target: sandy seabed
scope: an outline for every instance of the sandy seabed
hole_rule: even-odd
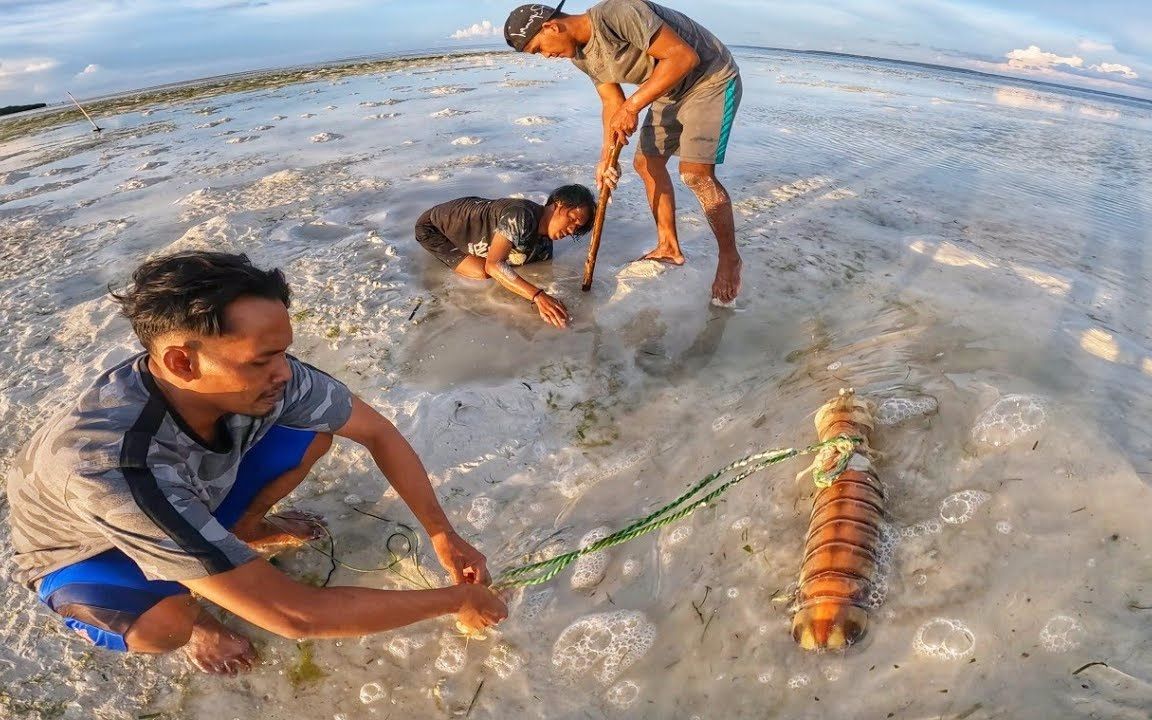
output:
[[[630,262],[655,242],[640,182],[628,172],[612,204],[594,291],[579,293],[584,243],[562,241],[555,261],[525,273],[570,304],[575,326],[560,333],[498,287],[452,278],[414,243],[410,227],[426,206],[462,195],[543,197],[557,184],[590,181],[599,138],[595,91],[570,66],[499,54],[411,62],[364,74],[164,103],[101,119],[100,136],[79,122],[0,143],[0,466],[98,371],[136,351],[129,329],[102,292],[150,254],[195,248],[237,251],[285,270],[294,288],[295,353],[343,379],[396,422],[423,457],[453,522],[500,567],[585,544],[658,506],[704,474],[754,450],[811,443],[813,410],[846,385],[880,402],[879,468],[890,497],[889,561],[868,640],[844,654],[804,654],[789,637],[789,611],[813,487],[793,477],[801,461],[758,474],[683,523],[610,551],[513,600],[513,616],[485,640],[461,639],[449,618],[363,639],[296,643],[252,629],[265,662],[242,679],[200,677],[180,657],[128,658],[91,650],[19,587],[0,579],[0,716],[62,718],[625,718],[1147,718],[1152,702],[1152,529],[1147,521],[1152,473],[1152,320],[1148,300],[1152,227],[1152,105],[901,65],[743,50],[745,97],[722,176],[735,200],[745,291],[732,311],[708,305],[716,249],[695,202],[680,188],[680,232],[690,264],[680,269]],[[412,521],[360,448],[339,443],[291,502],[328,516],[346,562],[371,567],[388,560],[387,539]],[[334,583],[400,588],[420,579],[411,559],[402,574],[335,572]],[[327,559],[304,550],[283,559],[285,570],[311,581],[328,573]],[[418,550],[430,582],[444,582],[427,547]]]

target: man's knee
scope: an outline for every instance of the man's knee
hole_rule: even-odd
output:
[[[667,164],[667,158],[646,155],[642,153],[638,152],[634,155],[633,162],[633,166],[637,173],[644,175],[651,175],[654,171],[658,171],[665,168]]]
[[[196,620],[203,609],[190,594],[181,594],[164,599],[142,614],[132,625],[124,637],[128,650],[132,652],[151,653],[165,653],[181,648],[189,642]]]
[[[681,166],[680,171],[680,176],[683,183],[692,190],[696,192],[707,190],[719,184],[711,168],[697,167],[687,167]]]

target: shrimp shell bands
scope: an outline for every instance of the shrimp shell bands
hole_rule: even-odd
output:
[[[819,491],[815,498],[802,561],[798,594],[798,610],[793,619],[792,637],[805,649],[841,649],[864,638],[868,623],[869,597],[875,588],[877,572],[877,552],[884,512],[884,494],[869,457],[868,437],[874,426],[874,404],[855,396],[852,390],[841,390],[839,396],[825,404],[816,414],[815,423],[820,441],[843,435],[865,438],[845,470],[832,485]],[[836,462],[833,458],[824,469],[829,471]]]

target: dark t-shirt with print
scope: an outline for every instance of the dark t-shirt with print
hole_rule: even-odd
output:
[[[429,221],[459,249],[472,255],[486,257],[494,234],[499,233],[508,238],[513,247],[507,262],[512,265],[519,265],[551,259],[553,255],[552,241],[538,232],[539,223],[544,210],[543,206],[526,199],[500,199],[492,200],[476,197],[464,197],[435,206],[429,212]]]

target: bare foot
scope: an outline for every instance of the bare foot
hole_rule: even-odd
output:
[[[302,511],[287,511],[262,518],[252,524],[238,523],[234,534],[255,550],[264,554],[274,554],[325,537],[326,524],[322,516]]]
[[[256,650],[249,639],[227,629],[209,613],[202,610],[194,624],[190,639],[183,649],[193,664],[201,671],[212,674],[233,675],[250,670],[259,657]]]
[[[661,246],[658,245],[654,250],[638,258],[634,262],[638,262],[646,260],[650,260],[666,264],[680,266],[685,264],[685,258],[678,248]]]
[[[741,280],[742,261],[738,255],[728,257],[722,256],[719,260],[716,274],[712,289],[712,297],[719,302],[726,304],[733,302],[740,291]]]

